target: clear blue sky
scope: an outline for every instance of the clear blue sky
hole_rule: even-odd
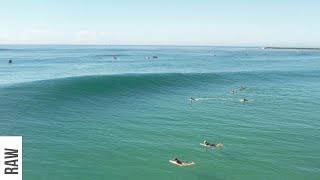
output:
[[[315,0],[200,0],[1,0],[0,11],[0,44],[15,44],[19,43],[28,44],[114,44],[195,45],[242,45],[263,46],[267,45],[280,46],[301,46],[320,47],[320,1]]]

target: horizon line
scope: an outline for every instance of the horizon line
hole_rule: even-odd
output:
[[[0,43],[0,46],[7,45],[43,45],[47,46],[49,45],[68,46],[72,46],[70,45],[77,46],[123,46],[164,46],[191,47],[238,47],[257,48],[303,48],[319,48],[320,46],[276,46],[264,45],[266,46],[260,45],[231,45],[233,44],[227,45],[204,45],[194,44],[196,45],[188,44],[98,44],[90,43],[86,44],[82,43],[77,44],[77,43],[31,43]]]
[[[188,44],[98,44],[90,43],[86,44],[82,43],[76,44],[78,43],[46,43],[48,44],[42,43],[0,43],[0,45],[67,45],[86,46],[185,46],[204,47],[265,47],[267,46],[251,45],[212,45],[204,45],[194,44],[196,45]]]

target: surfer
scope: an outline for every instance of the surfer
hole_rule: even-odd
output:
[[[113,59],[117,59],[117,57],[115,56],[113,56]]]
[[[241,85],[240,87],[240,91],[246,89],[246,87]]]
[[[191,166],[195,164],[194,162],[186,163],[188,162],[183,162],[179,160],[176,158],[173,160],[169,160],[169,162],[179,166]]]
[[[211,147],[221,147],[224,145],[220,143],[216,144],[211,144],[205,140],[203,143],[205,145]]]
[[[233,94],[237,92],[235,90],[231,90],[231,91],[229,92]]]
[[[11,64],[12,62],[12,60],[9,60],[8,63]]]
[[[210,146],[212,145],[205,140],[204,143],[205,145]],[[213,146],[215,146],[214,144]]]
[[[182,162],[176,158],[173,160],[178,164],[182,164]]]
[[[250,102],[251,101],[252,102],[254,100],[250,100],[248,99],[244,98],[239,101],[244,102]]]
[[[188,99],[190,100],[190,104],[192,104],[192,102],[196,100],[195,98],[191,97]]]

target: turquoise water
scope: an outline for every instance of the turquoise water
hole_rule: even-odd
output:
[[[0,45],[0,135],[23,135],[23,178],[32,180],[51,179],[182,179],[320,179],[320,100],[320,51],[264,50],[260,48],[238,47],[187,47],[165,46],[72,46]],[[194,161],[195,165],[191,167],[178,167],[167,162],[175,157],[187,162]],[[207,149],[198,144],[205,139],[212,143],[223,143],[224,147],[220,149]],[[197,98],[209,98],[193,102],[187,101],[190,96]],[[255,102],[241,103],[241,98],[253,99]],[[157,59],[148,59],[144,57],[158,55]],[[248,87],[243,91],[238,91],[241,85]],[[234,95],[228,92],[233,89],[238,90]],[[6,63],[10,59],[14,60],[12,64]]]

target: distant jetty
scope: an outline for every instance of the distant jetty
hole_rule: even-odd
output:
[[[263,47],[263,49],[280,49],[295,50],[320,50],[320,48],[306,48],[292,47]]]

